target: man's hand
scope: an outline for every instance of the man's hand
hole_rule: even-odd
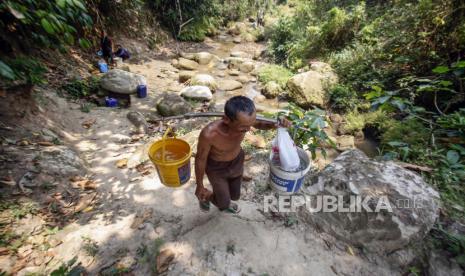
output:
[[[284,118],[279,118],[278,121],[279,121],[278,126],[279,127],[289,128],[292,127],[292,122],[287,119],[283,117]]]
[[[206,187],[201,186],[197,186],[195,193],[195,194],[200,201],[204,202],[209,201],[211,196],[212,196],[212,192],[205,188]]]

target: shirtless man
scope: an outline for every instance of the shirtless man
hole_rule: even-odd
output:
[[[278,124],[272,123],[256,121],[256,112],[254,104],[249,98],[241,96],[237,96],[228,100],[225,105],[225,114],[221,120],[215,121],[206,126],[200,133],[195,160],[196,188],[195,194],[199,200],[200,209],[206,212],[210,210],[210,201],[221,210],[233,213],[238,213],[240,209],[238,205],[231,201],[237,201],[240,196],[241,181],[243,173],[244,155],[241,144],[247,131],[253,127],[258,129],[267,130],[276,128]],[[204,187],[203,179],[206,174],[213,188],[213,193]],[[283,122],[283,126],[288,127],[291,123],[287,120]]]

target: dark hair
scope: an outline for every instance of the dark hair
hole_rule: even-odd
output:
[[[224,110],[226,116],[233,121],[237,119],[237,114],[240,112],[244,112],[250,115],[254,113],[256,109],[254,104],[252,100],[246,97],[242,96],[236,96],[231,98],[227,101],[225,105]]]

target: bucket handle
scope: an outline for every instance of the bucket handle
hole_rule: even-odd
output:
[[[168,127],[164,134],[162,138],[162,161],[165,162],[165,141],[168,137],[168,134],[171,133],[175,136],[173,137],[176,138],[176,134],[175,133],[172,129],[171,127]]]

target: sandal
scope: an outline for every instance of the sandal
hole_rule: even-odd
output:
[[[229,207],[223,210],[225,212],[227,212],[233,214],[238,214],[241,210],[238,204],[237,204],[233,202],[231,202]]]
[[[204,212],[209,212],[210,210],[210,202],[208,201],[199,201],[199,206],[201,211]]]

